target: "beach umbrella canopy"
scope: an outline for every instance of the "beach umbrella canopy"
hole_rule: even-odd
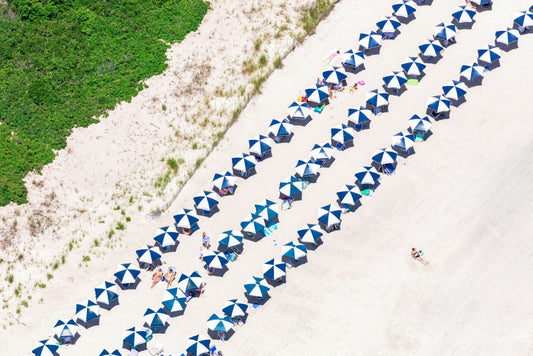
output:
[[[365,185],[373,185],[377,183],[380,177],[380,175],[374,167],[370,166],[362,166],[355,174],[355,176],[357,180],[360,184]]]
[[[291,197],[299,193],[303,190],[303,186],[302,181],[298,179],[293,176],[289,176],[280,182],[279,187],[279,189],[280,193],[286,196]]]
[[[488,46],[484,48],[478,49],[478,61],[479,61],[487,63],[491,63],[501,58],[501,56],[499,48],[491,45],[488,45]]]
[[[233,323],[229,317],[223,315],[213,314],[208,318],[207,322],[207,326],[209,330],[211,330],[221,332],[226,332],[230,331],[233,327]]]
[[[123,342],[130,345],[132,347],[136,347],[138,346],[146,343],[146,332],[142,329],[134,327],[133,327],[124,331],[122,335]]]
[[[439,96],[433,96],[427,99],[427,106],[433,110],[437,113],[442,113],[450,111],[450,100],[445,97],[441,95]]]
[[[452,17],[455,19],[456,23],[472,23],[474,20],[474,16],[475,18],[476,11],[466,6],[457,6],[452,14]]]
[[[88,300],[86,304],[76,304],[75,311],[75,315],[77,319],[82,321],[82,322],[86,323],[94,319],[97,319],[100,315],[100,307],[94,301]]]
[[[164,247],[173,246],[175,243],[179,234],[175,227],[173,226],[166,226],[158,229],[154,238],[155,241],[162,247]]]
[[[390,164],[396,163],[397,153],[391,149],[385,148],[387,149],[377,149],[374,153],[372,159],[375,162],[381,165]]]
[[[399,89],[407,82],[407,78],[403,72],[397,72],[393,71],[388,73],[382,78],[387,88],[395,89]]]
[[[254,156],[244,153],[242,153],[232,157],[232,161],[233,169],[242,172],[246,172],[256,166],[257,162],[256,158]]]
[[[305,177],[314,176],[317,174],[320,167],[320,165],[314,162],[316,161],[312,160],[304,161],[299,159],[295,168],[296,174],[297,174],[301,177]]]
[[[175,216],[174,214],[174,219],[177,226],[177,227],[182,228],[187,228],[189,229],[196,224],[199,220],[198,216],[196,214],[193,210],[187,209],[181,209]]]
[[[409,124],[412,131],[417,131],[426,132],[431,128],[432,124],[430,120],[427,116],[423,116],[422,118],[415,114],[409,120]]]
[[[178,291],[178,288],[171,288],[165,290],[163,294],[162,301],[163,306],[167,309],[170,313],[177,312],[184,310],[186,301],[186,298],[181,291]]]
[[[245,315],[248,307],[248,305],[244,302],[238,299],[233,299],[225,302],[224,307],[223,305],[222,312],[224,313],[231,318],[241,317]]]
[[[355,135],[354,130],[350,127],[344,124],[340,124],[331,128],[331,139],[336,142],[343,144],[346,142],[353,140]]]
[[[329,143],[324,143],[326,144],[315,144],[312,149],[310,153],[310,157],[315,160],[328,160],[332,158],[333,156],[334,149],[333,148]]]
[[[241,232],[237,230],[230,230],[223,232],[219,235],[218,240],[219,244],[228,248],[234,247],[239,245],[242,244],[243,236]]]
[[[268,137],[261,135],[259,135],[249,140],[249,151],[252,155],[253,154],[261,155],[272,148],[272,140]]]
[[[457,30],[455,26],[456,25],[454,25],[450,23],[440,23],[434,28],[433,35],[435,39],[450,40],[454,38],[455,38]]]
[[[361,65],[365,64],[365,56],[363,52],[359,51],[354,51],[350,49],[342,55],[343,62],[342,63],[346,65],[352,66],[356,68]]]
[[[434,57],[436,56],[444,49],[440,43],[436,40],[425,40],[419,47],[420,50],[422,55],[426,57]]]
[[[369,104],[374,107],[378,107],[388,105],[388,101],[389,95],[388,93],[380,89],[376,89],[371,91],[366,94],[366,102]]]
[[[286,119],[279,120],[275,119],[270,123],[269,130],[272,135],[277,136],[288,136],[292,133],[293,127],[293,126],[290,122],[290,121],[285,118]]]
[[[348,109],[348,121],[353,123],[354,124],[362,124],[363,122],[370,121],[371,119],[372,112],[369,110],[363,107],[358,107],[360,108],[352,108]]]
[[[217,194],[212,191],[208,191],[204,190],[193,197],[194,205],[195,203],[196,208],[202,210],[210,210],[218,204],[219,202]]]
[[[130,263],[125,263],[127,264],[122,264],[118,266],[115,273],[114,272],[115,277],[119,280],[121,284],[126,284],[135,283],[139,274],[140,274],[140,270],[134,266]]]
[[[463,82],[452,80],[447,83],[442,87],[444,95],[446,98],[454,100],[458,100],[466,94],[467,90],[466,86]]]
[[[385,16],[378,20],[376,24],[379,29],[384,33],[393,33],[395,32],[397,28],[401,26],[401,24],[395,16]]]
[[[113,300],[118,298],[118,286],[114,283],[106,281],[94,289],[95,293],[96,302],[108,305]]]
[[[267,199],[265,199],[255,204],[256,214],[261,216],[262,217],[267,220],[270,220],[275,217],[279,215],[279,209],[278,205],[274,202]]]
[[[220,190],[232,187],[234,187],[236,183],[236,177],[231,173],[227,171],[223,174],[216,173],[214,176],[213,180],[213,184],[216,188]]]
[[[492,0],[470,0],[471,2],[472,3],[476,5],[481,6],[487,4],[491,4],[492,2]]]
[[[290,243],[284,244],[281,248],[282,252],[282,256],[283,256],[297,260],[306,256],[307,254],[307,248],[304,244],[295,243],[291,241]]]
[[[264,297],[269,290],[270,288],[264,279],[265,278],[255,277],[251,277],[250,279],[245,282],[244,287],[248,295],[253,297],[257,297],[261,298]]]
[[[323,235],[323,234],[318,225],[314,224],[304,224],[297,232],[301,242],[310,243],[316,244],[318,239]]]
[[[472,63],[472,64],[462,66],[460,72],[460,76],[465,78],[467,80],[471,80],[479,77],[483,77],[484,67],[483,67],[476,63]]]
[[[51,339],[45,339],[47,340],[43,340],[39,341],[32,351],[33,354],[37,356],[52,356],[56,355],[56,353],[59,347],[59,345],[57,345],[55,340]]]
[[[202,335],[196,335],[189,338],[187,343],[187,347],[186,351],[196,356],[201,355],[205,353],[209,353],[211,342],[209,338]]]
[[[414,76],[420,76],[425,68],[427,67],[419,57],[407,57],[401,65],[402,68],[407,76],[413,75]]]
[[[496,39],[495,38],[496,43],[499,43],[504,45],[508,45],[513,42],[517,41],[520,35],[518,31],[514,29],[513,29],[508,28],[497,31],[496,31],[495,35]]]
[[[227,258],[225,257],[224,253],[214,250],[215,251],[207,250],[208,251],[204,252],[202,257],[204,262],[205,262],[208,267],[217,269],[221,269],[229,262]]]
[[[264,219],[262,216],[252,213],[249,213],[243,220],[240,224],[242,228],[243,231],[253,234],[255,234],[261,231],[265,228],[265,224]]]
[[[308,102],[319,103],[321,103],[325,98],[326,100],[329,96],[328,87],[325,85],[316,84],[312,87],[305,90],[306,95]]]
[[[103,349],[99,356],[121,356],[120,350],[116,349],[112,351],[109,351],[105,349]]]
[[[62,320],[58,320],[54,327],[53,326],[54,334],[59,338],[64,338],[71,337],[72,339],[77,332],[79,328],[78,324],[72,319],[71,319],[66,322]]]
[[[150,308],[147,308],[143,316],[143,321],[150,327],[164,327],[168,320],[169,316],[167,312],[162,308],[159,308],[157,311]]]
[[[334,66],[329,68],[322,73],[323,75],[324,81],[330,84],[338,84],[342,82],[343,80],[347,78],[347,75],[344,69],[340,67],[336,67]]]
[[[154,246],[145,245],[140,248],[141,249],[136,250],[136,253],[138,257],[139,262],[151,264],[160,258],[162,254],[161,250],[158,247]]]
[[[286,275],[286,264],[283,262],[275,258],[273,258],[263,264],[263,274],[264,278],[268,278],[272,280],[275,280],[282,277]]]
[[[178,280],[178,286],[182,291],[186,292],[199,289],[202,284],[203,280],[201,276],[198,272],[195,271],[190,274],[191,275],[181,274]]]
[[[516,14],[515,13],[514,23],[522,27],[528,27],[533,26],[533,13],[532,13],[525,11],[521,11]]]
[[[356,186],[352,185],[343,185],[336,194],[341,204],[354,205],[361,199],[362,195],[361,195],[359,190]]]
[[[381,45],[382,40],[382,36],[373,31],[372,31],[368,33],[361,33],[359,36],[359,42],[360,46],[366,50],[377,47],[380,47]]]
[[[392,6],[394,13],[395,16],[404,18],[408,18],[412,13],[416,12],[417,8],[417,4],[414,1],[410,0],[400,0],[396,2],[392,5]]]
[[[303,102],[294,102],[288,107],[287,112],[288,114],[291,119],[298,119],[303,120],[310,116],[312,111],[312,110],[308,104],[309,103]]]
[[[392,140],[392,146],[402,149],[404,151],[408,151],[412,148],[414,147],[415,139],[414,135],[402,132],[400,132],[392,136],[391,142]]]
[[[337,224],[341,222],[341,218],[342,210],[336,207],[331,204],[329,204],[318,209],[318,221],[324,224],[328,228],[333,225]]]

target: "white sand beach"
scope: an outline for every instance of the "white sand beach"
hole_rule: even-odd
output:
[[[485,73],[482,85],[467,89],[466,102],[451,109],[450,118],[433,122],[432,134],[425,142],[415,143],[415,153],[390,176],[386,176],[371,197],[364,197],[356,212],[343,214],[341,229],[323,236],[323,244],[308,253],[308,262],[287,271],[286,283],[269,290],[270,299],[257,308],[249,307],[247,320],[225,341],[212,341],[226,355],[530,355],[533,349],[533,276],[533,204],[532,199],[533,114],[529,108],[533,33],[521,35],[517,49],[502,53],[501,66]],[[258,241],[245,240],[243,253],[231,263],[223,276],[208,275],[198,258],[203,230],[214,240],[222,231],[239,228],[240,221],[254,209],[254,204],[265,198],[278,202],[278,183],[293,172],[298,159],[307,159],[314,143],[330,142],[330,127],[347,121],[347,109],[364,105],[366,92],[382,87],[382,77],[391,70],[398,70],[405,57],[418,55],[418,45],[431,36],[435,24],[450,20],[453,9],[463,1],[434,0],[431,5],[418,7],[415,20],[400,27],[401,33],[395,40],[385,40],[379,55],[368,56],[364,71],[348,77],[348,84],[363,80],[357,92],[338,92],[321,114],[314,113],[307,126],[295,126],[291,142],[274,145],[271,157],[257,164],[257,174],[238,181],[235,195],[220,198],[219,211],[210,218],[200,217],[200,230],[190,236],[180,235],[177,250],[163,255],[164,267],[175,266],[180,274],[197,270],[207,282],[205,294],[190,300],[183,315],[171,318],[165,334],[155,334],[148,346],[161,342],[167,356],[184,354],[188,337],[199,333],[207,335],[206,319],[219,311],[227,299],[244,298],[243,284],[250,276],[262,276],[262,264],[273,257],[281,258],[281,245],[297,239],[296,231],[305,223],[316,223],[318,208],[336,201],[335,193],[343,184],[353,184],[355,170],[370,163],[374,149],[390,147],[391,136],[408,128],[407,120],[414,114],[425,114],[427,97],[441,93],[441,86],[452,79],[458,80],[460,66],[477,60],[477,49],[493,43],[495,30],[512,25],[513,14],[530,6],[529,0],[496,1],[491,11],[478,12],[472,29],[458,31],[456,43],[445,49],[438,64],[428,64],[420,84],[410,87],[400,96],[391,95],[389,112],[373,118],[369,129],[357,132],[354,147],[336,153],[332,167],[321,168],[318,180],[303,191],[303,199],[280,213],[277,230]],[[155,229],[173,223],[173,215],[182,208],[193,208],[192,197],[203,189],[210,190],[213,174],[231,169],[231,156],[248,151],[248,139],[258,134],[266,134],[270,120],[286,116],[286,107],[314,82],[327,66],[321,59],[333,48],[354,49],[359,32],[375,29],[375,22],[382,16],[390,14],[393,1],[345,0],[318,26],[317,31],[283,61],[284,67],[275,71],[181,191],[168,209],[156,217],[129,209],[132,221],[116,247],[77,266],[90,245],[71,251],[80,257],[61,266],[35,298],[43,296],[43,303],[31,303],[21,316],[22,323],[0,331],[5,354],[29,354],[36,341],[53,336],[52,328],[57,319],[73,318],[75,304],[94,298],[93,288],[104,280],[112,280],[117,263],[135,262],[135,249],[146,243],[151,244]],[[120,291],[120,304],[109,311],[102,310],[100,325],[80,330],[76,344],[59,348],[59,355],[98,355],[102,349],[122,349],[121,334],[126,328],[143,326],[142,316],[147,307],[158,309],[165,286],[161,283],[150,290],[151,272],[142,271],[137,289]],[[422,250],[430,264],[425,266],[409,257],[412,246]],[[101,132],[103,142],[112,138],[112,132]],[[85,162],[87,172],[99,162]],[[136,104],[122,103],[118,112]],[[65,172],[73,170],[77,164],[64,166]],[[102,185],[101,190],[111,190],[117,187]],[[223,19],[221,24],[230,26],[231,19]],[[88,132],[105,123],[90,126]]]

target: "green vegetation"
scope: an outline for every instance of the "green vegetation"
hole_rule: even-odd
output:
[[[26,202],[26,191],[22,180],[28,171],[40,171],[43,166],[54,159],[54,150],[64,148],[72,128],[78,126],[85,127],[97,121],[97,117],[114,108],[117,102],[129,100],[143,88],[142,81],[163,71],[167,67],[165,53],[170,43],[182,40],[188,32],[196,30],[210,4],[201,0],[125,0],[121,1],[57,0],[7,0],[7,5],[0,1],[0,90],[2,97],[0,106],[0,207],[12,201],[20,204]]]
[[[304,31],[307,35],[314,33],[316,27],[321,19],[325,16],[331,11],[333,7],[331,5],[331,0],[317,0],[315,4],[305,12],[301,19]]]

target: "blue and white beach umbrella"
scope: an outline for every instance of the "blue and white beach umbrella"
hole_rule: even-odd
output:
[[[515,14],[514,23],[522,27],[529,27],[533,26],[533,13],[532,13],[525,11],[521,11]]]
[[[114,274],[121,284],[126,284],[135,283],[139,274],[140,274],[140,270],[134,266],[130,263],[125,263],[127,264],[120,264],[117,268],[115,273]]]
[[[324,143],[326,144],[315,144],[312,149],[310,153],[310,157],[315,160],[328,160],[332,158],[333,156],[334,150],[332,146],[328,143]]]
[[[281,248],[282,252],[282,256],[284,256],[292,259],[297,260],[306,256],[307,254],[307,247],[304,245],[299,243],[295,243],[291,241],[290,243],[284,244]]]
[[[394,13],[395,16],[404,18],[408,18],[412,13],[416,12],[417,8],[417,4],[414,1],[410,0],[400,0],[396,2],[392,5],[392,6]]]
[[[471,80],[479,77],[483,77],[483,73],[485,69],[485,68],[476,63],[471,63],[473,64],[465,65],[461,66],[460,72],[460,76],[466,79],[467,80]]]
[[[88,300],[86,304],[76,304],[75,311],[75,315],[77,319],[82,321],[82,322],[86,323],[92,320],[99,318],[100,314],[100,307],[94,301]]]
[[[400,132],[396,134],[391,138],[393,148],[394,147],[396,147],[402,150],[407,152],[408,151],[412,148],[414,147],[415,139],[414,135],[408,133]]]
[[[275,258],[273,258],[263,264],[263,277],[266,278],[273,280],[283,277],[286,275],[286,264],[282,261]]]
[[[57,338],[73,338],[76,334],[79,328],[78,324],[72,319],[71,319],[66,322],[62,320],[58,320],[54,327],[53,326],[54,334],[55,334]]]
[[[161,251],[158,247],[154,246],[145,245],[140,248],[141,249],[136,250],[136,253],[138,257],[139,262],[150,264],[159,259],[160,259],[161,255],[162,255]]]
[[[196,335],[189,338],[187,343],[187,347],[186,351],[196,356],[209,353],[210,351],[211,340],[207,337],[202,335]]]
[[[210,210],[218,204],[219,202],[217,194],[212,191],[208,191],[204,190],[193,197],[194,205],[195,205],[197,209],[204,210]]]
[[[56,353],[59,347],[59,345],[57,345],[55,340],[51,339],[46,339],[48,340],[43,340],[39,341],[32,351],[33,354],[37,356],[52,356],[56,355]]]
[[[221,311],[229,317],[232,318],[242,317],[245,316],[248,306],[246,303],[238,299],[234,299],[226,301]]]
[[[249,140],[249,152],[252,154],[261,155],[272,148],[272,140],[268,137],[261,135],[259,135]]]
[[[360,189],[353,185],[343,185],[336,194],[340,202],[340,204],[353,205],[354,205],[361,199],[362,195],[360,193]]]
[[[312,110],[308,104],[309,103],[303,102],[294,102],[288,107],[287,112],[290,118],[296,120],[304,120],[308,117],[311,116]]]
[[[303,190],[303,186],[302,181],[298,179],[293,176],[289,176],[280,182],[279,187],[279,189],[280,193],[286,196],[291,197],[299,193]]]
[[[501,58],[500,49],[497,47],[490,45],[488,45],[488,46],[484,48],[478,49],[478,62],[491,63]]]
[[[227,171],[223,174],[216,173],[214,176],[213,180],[213,184],[216,188],[220,190],[230,188],[235,186],[236,182],[236,177],[231,173]]]
[[[318,164],[313,160],[304,161],[302,160],[298,160],[298,161],[295,168],[295,172],[301,177],[306,177],[315,176],[318,172],[320,165]]]
[[[382,36],[373,31],[372,31],[368,33],[361,33],[359,36],[359,42],[360,46],[366,50],[378,47],[380,47],[382,42]]]
[[[157,230],[156,235],[154,239],[160,246],[164,248],[169,246],[173,246],[176,242],[177,238],[179,234],[175,227],[172,225],[173,226],[168,226],[162,227]]]
[[[255,204],[256,214],[261,216],[262,217],[267,220],[270,220],[274,218],[279,215],[279,209],[278,204],[270,200],[266,199],[265,199]]]
[[[114,351],[109,351],[105,349],[103,349],[99,356],[122,356],[119,350],[118,349],[112,350]]]
[[[336,142],[343,144],[350,141],[354,139],[355,134],[354,130],[350,127],[344,124],[340,124],[331,128],[331,139]]]
[[[363,107],[358,107],[360,108],[352,108],[348,109],[348,121],[351,122],[356,125],[361,124],[365,122],[370,121],[371,119],[372,112],[369,110]]]
[[[361,51],[354,51],[350,49],[344,53],[343,52],[342,58],[343,62],[341,62],[345,65],[352,66],[354,69],[360,66],[365,64],[365,56],[363,52]]]
[[[257,297],[261,298],[264,297],[269,290],[270,288],[266,282],[264,278],[256,277],[251,277],[250,279],[245,282],[244,287],[246,291],[247,294],[252,297]]]
[[[123,332],[122,337],[123,342],[131,346],[132,347],[136,347],[138,346],[146,343],[146,331],[144,331],[144,329],[133,327],[128,329]]]
[[[456,22],[457,23],[461,24],[466,23],[472,23],[474,20],[474,16],[475,18],[476,11],[466,6],[457,6],[452,14],[452,16]]]
[[[397,153],[391,149],[385,148],[387,149],[377,149],[374,153],[372,157],[372,160],[378,164],[382,165],[395,163],[397,158]]]
[[[375,185],[378,181],[380,177],[380,175],[374,167],[370,166],[362,166],[355,174],[355,176],[358,182],[362,185]]]
[[[520,35],[518,31],[514,29],[507,28],[495,32],[495,39],[496,43],[499,43],[504,45],[508,45],[516,41],[518,41],[518,39]]]
[[[436,40],[425,40],[419,47],[420,50],[422,55],[426,57],[435,57],[444,49],[440,43]]]
[[[318,221],[324,224],[328,228],[332,226],[341,222],[341,218],[342,210],[338,208],[331,204],[329,204],[318,209]]]
[[[163,294],[162,301],[162,305],[171,313],[178,312],[184,310],[186,302],[186,298],[182,291],[179,291],[178,288],[171,288],[165,290]]]
[[[249,213],[243,220],[240,224],[242,228],[243,231],[246,232],[253,234],[260,232],[265,228],[265,225],[264,218],[261,216],[253,213]]]
[[[114,300],[118,298],[118,286],[114,283],[106,281],[94,289],[95,293],[96,302],[108,305]]]
[[[321,102],[329,97],[329,93],[328,88],[326,85],[315,84],[313,87],[306,89],[305,90],[306,95],[308,102],[318,103],[322,103]]]
[[[429,118],[426,116],[421,117],[415,114],[409,120],[409,124],[412,131],[415,132],[415,131],[426,132],[431,128],[432,124]]]
[[[322,74],[325,82],[331,84],[338,84],[342,82],[343,80],[347,78],[347,75],[344,69],[340,67],[337,67],[333,66],[324,71]]]
[[[278,120],[276,119],[272,120],[271,125],[270,123],[269,129],[270,133],[275,136],[288,136],[292,133],[293,127],[293,126],[290,122],[290,121],[285,118],[286,119]]]
[[[242,244],[243,238],[243,236],[241,232],[237,230],[229,230],[224,232],[223,232],[219,235],[218,240],[219,244],[228,248],[234,247],[239,245]]]
[[[427,107],[431,109],[438,114],[451,111],[450,110],[450,104],[451,104],[450,100],[445,97],[441,95],[439,96],[433,96],[427,99]]]
[[[402,68],[407,76],[420,76],[425,68],[427,67],[419,57],[407,57],[401,65]]]
[[[180,228],[187,228],[189,229],[199,221],[198,217],[194,211],[189,209],[181,209],[175,216],[174,214],[174,219],[177,227]]]
[[[379,89],[376,89],[371,91],[366,94],[366,102],[370,105],[374,107],[378,107],[388,105],[389,94],[383,90]]]
[[[143,321],[150,327],[164,327],[168,320],[169,316],[167,312],[162,308],[159,308],[157,311],[150,308],[147,308],[143,316]]]
[[[462,97],[467,93],[467,89],[465,84],[463,82],[452,80],[447,83],[442,87],[444,96],[450,99],[454,100],[458,100]]]
[[[314,224],[304,224],[297,232],[297,233],[301,242],[306,243],[311,243],[316,244],[318,240],[323,234],[318,225]]]
[[[378,20],[376,24],[378,28],[383,32],[381,33],[393,33],[395,32],[397,28],[401,26],[401,24],[395,16],[385,16]]]
[[[394,71],[387,73],[383,78],[386,87],[392,89],[400,89],[407,82],[407,78],[403,72],[397,72]]]
[[[256,166],[257,162],[256,158],[254,156],[244,153],[242,153],[232,157],[232,165],[234,170],[239,171],[244,173]]]
[[[435,39],[441,39],[446,41],[455,38],[457,31],[456,26],[450,23],[440,23],[434,28],[433,35]]]
[[[191,275],[181,274],[178,280],[178,286],[182,291],[186,292],[199,289],[202,284],[203,280],[201,276],[198,272],[195,271],[190,274]]]
[[[208,318],[207,322],[207,326],[209,330],[211,330],[220,332],[224,332],[224,333],[229,331],[233,328],[234,324],[228,316],[213,314]]]
[[[225,257],[224,253],[214,250],[215,251],[208,250],[204,252],[202,257],[204,261],[209,268],[220,269],[224,268],[224,266],[230,261]]]

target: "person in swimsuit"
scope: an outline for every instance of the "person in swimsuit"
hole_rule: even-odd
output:
[[[422,258],[420,253],[416,248],[412,248],[411,255],[415,260],[417,260],[425,265],[428,265],[429,263],[429,262]]]
[[[153,282],[151,286],[151,288],[152,288],[161,280],[163,276],[163,272],[161,268],[159,268],[153,273],[152,278]]]

